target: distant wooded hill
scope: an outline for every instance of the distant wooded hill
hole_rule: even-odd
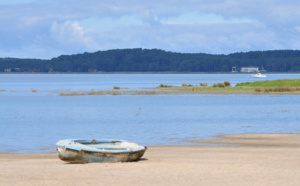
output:
[[[169,52],[157,49],[114,49],[116,50],[100,51],[93,53],[87,53],[72,55],[63,55],[50,60],[30,59],[4,58],[0,58],[0,71],[5,72],[100,72],[98,71],[105,72],[231,72],[233,67],[237,67],[237,71],[242,67],[256,67],[263,68],[269,72],[300,72],[300,50],[286,50],[264,51],[260,51],[241,53],[235,53],[227,55],[216,55],[200,53],[181,53]]]

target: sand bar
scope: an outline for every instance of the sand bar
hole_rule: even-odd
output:
[[[300,134],[256,134],[254,135],[225,135],[223,140],[228,140],[237,146],[203,146],[199,145],[191,146],[169,146],[149,147],[142,159],[138,162],[124,163],[102,163],[80,164],[72,164],[66,163],[58,159],[56,153],[34,154],[18,154],[0,153],[0,181],[1,185],[104,185],[300,185]],[[204,140],[200,140],[199,143],[204,143]]]
[[[299,148],[300,146],[300,134],[229,134],[227,135],[218,135],[214,136],[215,138],[216,139],[204,140],[183,140],[186,142],[196,143],[213,144],[224,144],[242,146],[264,147],[295,147]]]

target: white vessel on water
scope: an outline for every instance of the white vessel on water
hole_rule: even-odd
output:
[[[252,75],[252,77],[257,78],[266,78],[266,75],[262,75],[262,74],[258,72],[257,74]]]

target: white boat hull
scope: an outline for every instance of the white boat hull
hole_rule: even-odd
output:
[[[266,78],[266,75],[262,75],[261,73],[257,73],[257,74],[252,75],[252,77],[257,78]]]

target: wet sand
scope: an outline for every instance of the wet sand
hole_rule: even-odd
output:
[[[242,135],[229,135],[217,136],[224,139],[212,140],[195,140],[194,143],[205,143],[234,144],[234,146],[204,146],[200,145],[190,146],[169,146],[149,147],[142,159],[138,162],[122,163],[102,163],[80,164],[69,164],[58,159],[56,153],[32,154],[18,154],[0,153],[0,181],[1,185],[86,185],[90,184],[97,185],[300,185],[300,134],[244,134]]]

